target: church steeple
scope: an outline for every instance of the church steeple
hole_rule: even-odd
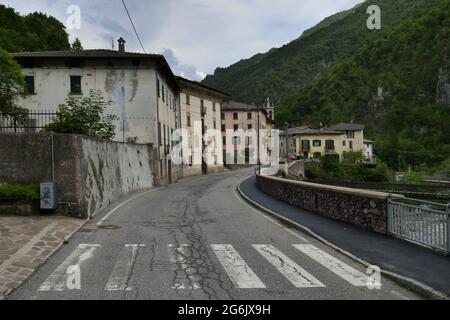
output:
[[[268,97],[267,96],[266,104],[264,104],[264,108],[269,116],[269,117],[273,122],[275,119],[275,111],[274,113],[275,106],[270,102],[270,98]]]

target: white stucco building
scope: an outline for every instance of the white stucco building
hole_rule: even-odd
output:
[[[365,157],[368,162],[372,163],[376,161],[374,154],[374,141],[365,139],[364,142],[363,149],[363,153]]]
[[[99,90],[106,100],[111,100],[111,105],[106,109],[106,114],[116,115],[119,119],[116,123],[116,141],[124,141],[128,138],[137,137],[138,143],[153,144],[156,161],[154,170],[157,177],[157,183],[166,183],[176,181],[181,175],[181,166],[173,165],[170,156],[170,149],[173,131],[181,126],[181,118],[179,98],[180,90],[175,77],[163,55],[131,53],[125,51],[125,41],[119,39],[119,51],[105,50],[93,50],[17,53],[12,56],[21,65],[26,79],[28,95],[19,103],[25,108],[39,112],[45,110],[57,110],[59,105],[65,102],[68,96],[78,96],[87,95],[91,89]]]

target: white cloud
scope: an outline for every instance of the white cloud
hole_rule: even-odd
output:
[[[362,0],[208,0],[126,0],[130,12],[148,52],[164,52],[176,73],[197,80],[202,79],[206,73],[212,73],[216,67],[227,66],[244,58],[248,58],[257,53],[267,51],[273,47],[278,47],[296,38],[306,29],[314,25],[324,18],[339,11],[350,8]],[[32,1],[14,0],[0,0],[3,4],[11,6],[23,14],[35,11],[41,11],[52,15],[65,23],[68,17],[66,10],[69,5],[80,5],[82,17],[82,26],[80,30],[70,30],[71,40],[80,37],[85,48],[111,48],[112,38],[124,37],[127,41],[128,49],[134,51],[141,51],[140,46],[133,32],[121,2],[117,0],[36,0]]]

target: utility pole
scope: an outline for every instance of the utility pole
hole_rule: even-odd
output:
[[[289,138],[288,133],[289,127],[289,123],[286,122],[285,125],[286,144],[285,146],[286,150],[286,164],[288,163],[289,159]]]
[[[258,126],[257,135],[257,142],[258,146],[257,150],[258,154],[258,171],[260,175],[261,173],[261,169],[260,152],[260,111],[258,106],[257,108],[258,112],[257,123],[258,121],[257,128]]]

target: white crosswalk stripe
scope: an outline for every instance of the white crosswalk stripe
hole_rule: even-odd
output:
[[[329,270],[354,286],[360,287],[367,286],[368,281],[368,277],[364,274],[349,266],[338,259],[312,245],[304,244],[292,245],[303,253],[311,258]]]
[[[195,261],[192,256],[192,251],[190,245],[182,245],[178,247],[172,245],[168,245],[169,254],[169,258],[174,268],[175,276],[174,283],[172,287],[174,289],[193,289],[193,290],[201,288],[200,284],[201,276],[196,272],[197,268],[196,269]]]
[[[272,245],[253,245],[254,248],[267,260],[284,276],[295,286],[298,288],[310,288],[325,287],[325,285],[323,284],[313,276],[293,261]]]
[[[102,245],[94,244],[80,244],[57,268],[37,290],[42,291],[62,291],[79,289],[75,284],[82,281],[73,278],[77,272],[81,274],[81,267],[94,256],[95,251]],[[231,244],[212,244],[211,248],[233,285],[239,289],[262,289],[267,287],[263,282]],[[273,245],[265,244],[256,244],[251,246],[271,265],[284,277],[297,288],[324,288],[327,286],[309,272],[286,255]],[[190,245],[168,245],[169,260],[174,274],[172,289],[196,290],[201,288],[202,276],[198,271],[202,263],[200,256],[193,256],[194,252]],[[293,246],[302,253],[352,285],[359,287],[367,286],[369,277],[338,259],[311,244],[294,244]],[[105,286],[105,291],[130,291],[134,289],[130,283],[134,268],[141,250],[145,248],[146,244],[131,244],[125,246],[119,253],[110,276]]]
[[[71,281],[70,276],[71,270],[80,270],[81,266],[87,261],[92,258],[94,251],[101,245],[93,244],[80,244],[74,251],[47,279],[38,289],[40,291],[64,291],[68,289],[68,282]]]
[[[130,280],[137,257],[140,249],[146,246],[142,244],[135,244],[133,245],[125,245],[125,248],[121,252],[116,262],[110,277],[106,285],[105,290],[108,291],[129,291],[133,290],[130,284]]]
[[[233,247],[232,245],[211,245],[213,251],[216,255],[229,277],[232,282],[237,288],[244,289],[248,289],[267,288],[264,284],[252,270]]]

